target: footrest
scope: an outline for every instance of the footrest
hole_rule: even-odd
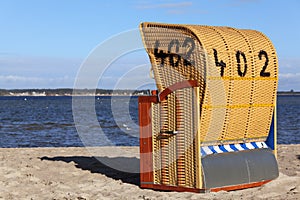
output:
[[[242,185],[261,182],[265,182],[277,178],[279,174],[277,162],[275,157],[271,149],[254,149],[252,150],[248,150],[236,152],[231,152],[219,154],[214,154],[208,155],[202,158],[203,176],[203,184],[204,188],[209,189],[226,187],[231,186],[241,186],[241,190],[243,188]]]

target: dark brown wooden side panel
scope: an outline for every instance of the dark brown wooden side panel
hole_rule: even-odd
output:
[[[148,185],[153,183],[153,171],[152,150],[152,138],[151,117],[151,102],[157,102],[157,97],[155,96],[140,96],[138,100],[139,104],[139,114],[140,136],[140,177],[141,187]]]

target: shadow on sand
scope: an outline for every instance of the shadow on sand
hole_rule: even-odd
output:
[[[139,186],[140,180],[140,174],[138,173],[131,173],[117,170],[110,167],[100,162],[99,160],[101,160],[105,161],[105,163],[113,162],[114,163],[118,163],[121,165],[127,166],[131,166],[131,168],[135,168],[136,169],[130,171],[138,172],[139,170],[139,159],[135,158],[119,157],[112,158],[106,157],[98,157],[76,156],[68,156],[66,157],[60,156],[56,157],[44,157],[40,158],[43,162],[43,160],[54,161],[62,161],[67,163],[74,162],[76,167],[81,169],[84,170],[88,170],[92,173],[99,173],[107,176],[116,180],[120,180],[125,183],[133,184]]]

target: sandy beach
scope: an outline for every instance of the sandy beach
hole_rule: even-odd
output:
[[[203,194],[184,192],[185,193],[156,191],[145,189],[139,189],[139,174],[130,172],[139,172],[139,151],[138,147],[119,147],[73,148],[0,148],[0,199],[75,199],[79,200],[88,199],[182,199],[300,199],[300,145],[279,145],[278,150],[278,158],[280,174],[279,178],[261,187],[229,192],[207,193]],[[103,161],[106,165],[102,164],[99,160]],[[123,169],[128,172],[122,172]]]

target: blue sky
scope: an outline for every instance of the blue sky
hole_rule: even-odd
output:
[[[23,1],[9,0],[0,2],[0,88],[50,88],[73,87],[75,78],[82,62],[97,45],[115,34],[138,27],[139,23],[145,21],[225,26],[258,30],[269,36],[277,50],[280,65],[279,84],[279,90],[295,90],[300,91],[300,11],[300,0],[216,0],[184,1],[177,0],[157,1],[139,1],[135,0],[123,1],[100,1],[92,0],[86,1],[80,0],[76,1],[66,0],[29,0]],[[138,54],[138,58],[132,56],[123,62],[117,62],[120,68],[124,62],[128,68],[141,64],[141,60],[145,63],[149,62],[145,52]],[[113,83],[104,85],[99,84],[99,87],[108,88],[114,88]],[[131,83],[123,84],[124,89],[132,87]],[[145,80],[149,70],[145,68]]]

